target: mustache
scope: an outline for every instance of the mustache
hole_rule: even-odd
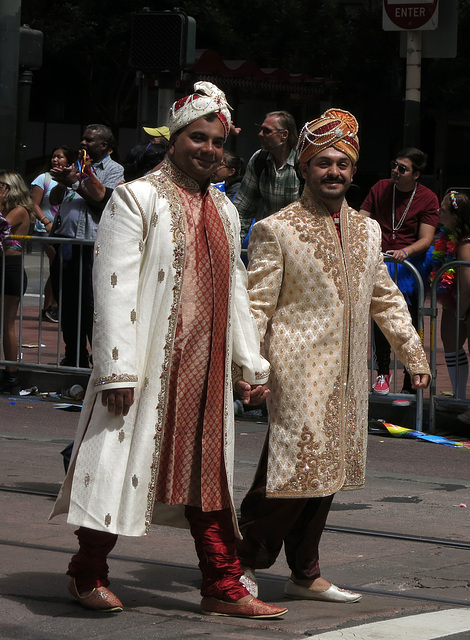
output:
[[[325,184],[332,183],[338,183],[345,184],[345,179],[341,177],[337,177],[339,178],[325,178],[321,179],[321,183]]]

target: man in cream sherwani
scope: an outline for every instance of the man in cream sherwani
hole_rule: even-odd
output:
[[[244,539],[238,543],[239,558],[245,570],[244,583],[257,595],[255,570],[272,566],[284,544],[291,575],[285,587],[286,597],[351,603],[360,599],[360,594],[340,589],[322,577],[319,568],[318,545],[335,491],[342,489],[357,489],[363,486],[365,478],[368,406],[367,361],[369,312],[381,328],[400,359],[409,371],[415,388],[425,388],[429,383],[429,369],[420,340],[412,324],[405,300],[389,275],[381,255],[381,233],[379,224],[348,207],[345,196],[354,175],[359,152],[357,119],[347,111],[332,109],[305,125],[298,141],[299,168],[307,183],[301,199],[253,226],[249,247],[249,291],[251,306],[271,368],[268,399],[269,431],[253,485],[242,503],[240,527]]]
[[[94,610],[121,611],[122,603],[109,589],[107,558],[119,535],[145,536],[152,522],[192,529],[202,574],[202,613],[257,618],[282,616],[287,610],[254,599],[239,580],[242,573],[236,553],[235,538],[239,535],[232,496],[234,421],[231,379],[246,401],[261,402],[267,394],[268,363],[259,355],[259,336],[249,308],[244,267],[240,259],[238,215],[234,206],[216,189],[209,186],[211,174],[220,163],[231,122],[225,94],[209,82],[196,83],[194,93],[176,102],[170,111],[169,126],[171,134],[168,157],[161,170],[117,188],[103,213],[95,246],[94,285],[95,294],[94,369],[86,395],[71,463],[52,515],[68,513],[68,522],[78,526],[79,551],[69,563],[70,591],[83,607]]]

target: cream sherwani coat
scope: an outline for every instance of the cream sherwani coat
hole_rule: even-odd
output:
[[[117,188],[103,213],[95,245],[94,286],[95,294],[94,367],[84,402],[70,467],[51,516],[66,512],[70,523],[113,533],[128,535],[145,535],[151,522],[187,527],[183,505],[163,505],[154,501],[155,482],[160,464],[159,450],[165,425],[165,413],[170,365],[185,266],[185,219],[175,182],[186,189],[197,190],[198,185],[167,162],[160,171]],[[234,433],[234,420],[231,367],[250,384],[266,383],[269,372],[268,364],[259,354],[259,337],[254,320],[250,314],[245,270],[240,258],[238,214],[233,204],[212,186],[210,192],[225,228],[229,247],[231,271],[226,343],[224,421],[225,465],[229,487],[232,492]],[[136,400],[126,417],[112,417],[101,404],[100,390],[133,386]]]
[[[267,496],[289,498],[327,496],[342,488],[361,488],[365,479],[368,407],[368,387],[367,360],[369,313],[380,326],[399,358],[412,373],[430,373],[418,335],[412,325],[404,298],[390,277],[382,258],[380,227],[376,222],[359,214],[344,203],[340,214],[342,247],[332,218],[325,207],[307,189],[300,200],[256,224],[252,229],[249,248],[249,291],[252,309],[271,365],[270,393],[268,397],[269,419]]]

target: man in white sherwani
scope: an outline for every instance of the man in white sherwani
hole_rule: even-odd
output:
[[[52,514],[68,513],[68,522],[78,526],[79,550],[68,565],[69,591],[86,609],[120,611],[123,605],[109,587],[107,558],[119,535],[145,536],[152,522],[192,529],[202,575],[202,613],[257,618],[281,616],[288,610],[263,603],[252,596],[239,580],[242,573],[236,553],[237,524],[232,495],[234,423],[232,379],[245,402],[259,403],[267,394],[268,363],[260,356],[258,331],[249,310],[245,271],[240,256],[238,215],[234,206],[217,189],[210,187],[210,176],[221,161],[231,121],[225,94],[209,82],[196,83],[195,93],[176,102],[170,110],[169,125],[171,136],[167,160],[159,171],[118,187],[103,213],[96,240],[94,272],[95,316],[93,353],[94,367],[85,399],[70,467]]]
[[[419,337],[414,328],[404,298],[388,274],[381,252],[381,232],[378,223],[348,207],[345,196],[355,172],[359,151],[357,120],[349,112],[331,108],[319,118],[306,124],[300,134],[298,145],[299,168],[307,183],[301,199],[253,226],[249,247],[249,291],[251,306],[271,368],[268,399],[269,431],[253,484],[242,504],[240,526],[243,538],[238,544],[239,559],[246,571],[242,581],[257,595],[255,570],[269,567],[274,563],[283,545],[291,574],[284,591],[286,597],[337,602],[353,602],[360,599],[360,594],[338,588],[320,575],[318,546],[334,494],[341,489],[357,489],[363,486],[365,478],[368,406],[367,361],[369,312],[375,320],[410,373],[415,388],[425,388],[430,382],[430,372]]]

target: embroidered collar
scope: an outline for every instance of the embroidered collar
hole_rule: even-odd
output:
[[[162,173],[165,175],[179,186],[190,191],[202,191],[203,194],[207,192],[210,182],[209,178],[205,189],[201,189],[198,183],[183,172],[174,164],[171,161],[168,157],[166,157],[161,168]]]

